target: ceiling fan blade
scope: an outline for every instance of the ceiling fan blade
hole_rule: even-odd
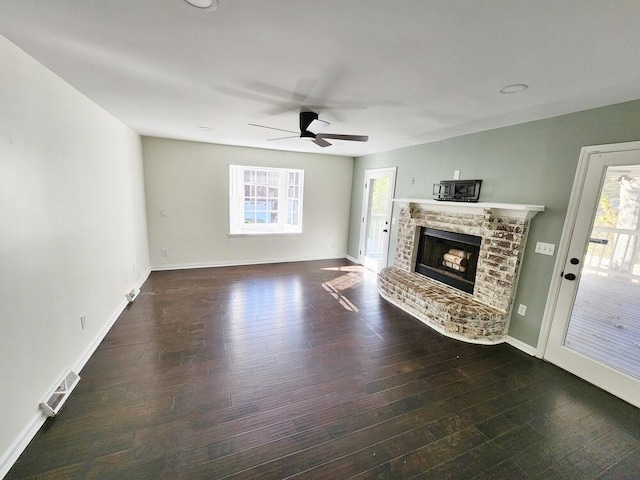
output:
[[[316,135],[316,139],[326,139],[324,138],[339,140],[355,141],[362,142],[368,142],[369,137],[365,135],[356,135],[338,134],[324,133],[320,133]]]
[[[322,138],[321,138],[317,136],[316,137],[313,141],[313,143],[314,143],[321,147],[326,147],[331,146],[331,143],[330,143]]]
[[[313,119],[309,125],[308,124],[307,131],[308,131],[314,134],[317,134],[330,125],[330,123],[322,120],[317,119]]]
[[[256,124],[251,123],[248,125],[263,128],[265,128],[275,130],[282,131],[299,135],[299,132],[292,131],[278,128],[272,127]]]
[[[216,86],[215,90],[223,94],[235,97],[268,104],[273,105],[279,106],[285,103],[292,103],[290,102],[283,102],[273,98],[263,95],[258,94],[243,90],[234,88],[222,86]]]
[[[279,140],[295,138],[299,138],[299,135],[295,135],[293,136],[281,137],[277,138],[267,139],[267,141],[275,141]]]

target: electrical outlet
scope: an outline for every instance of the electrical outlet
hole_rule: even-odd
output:
[[[86,315],[81,315],[80,318],[81,328],[84,330],[86,327]]]
[[[542,242],[536,242],[535,252],[538,253],[546,255],[553,256],[555,251],[555,244],[546,243]]]
[[[520,304],[518,308],[517,313],[522,316],[525,316],[526,314],[527,306],[522,304]]]
[[[460,178],[460,170],[455,170],[454,173],[453,180],[459,180]]]
[[[167,257],[169,256],[168,249],[166,248],[162,248],[160,252],[162,258],[163,257]]]

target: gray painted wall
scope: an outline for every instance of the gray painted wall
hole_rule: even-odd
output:
[[[444,179],[452,179],[454,170],[461,170],[461,179],[483,179],[480,201],[545,205],[547,210],[533,219],[523,263],[515,305],[522,303],[528,306],[526,318],[513,313],[509,331],[510,336],[536,347],[555,258],[533,253],[536,241],[559,244],[581,147],[586,146],[640,140],[640,100],[523,124],[357,158],[354,167],[348,252],[351,257],[357,258],[360,230],[364,177],[365,169],[398,166],[395,198],[431,198],[432,184]],[[393,263],[397,232],[394,224],[391,234],[389,263]],[[399,213],[395,207],[394,218]]]

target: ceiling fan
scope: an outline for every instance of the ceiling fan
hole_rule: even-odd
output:
[[[296,134],[292,136],[278,138],[268,139],[271,141],[297,137],[304,139],[309,139],[319,146],[324,147],[332,145],[326,139],[353,141],[364,142],[368,141],[368,136],[364,135],[353,135],[343,134],[321,133],[330,123],[319,119],[317,113],[310,111],[300,111],[299,118],[300,132],[293,131],[272,127],[256,124],[248,124],[253,126],[287,132]]]

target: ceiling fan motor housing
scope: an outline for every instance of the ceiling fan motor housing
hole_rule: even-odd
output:
[[[318,114],[314,112],[308,111],[300,112],[300,138],[306,138],[315,139],[317,135],[307,130],[311,122],[318,119]]]

